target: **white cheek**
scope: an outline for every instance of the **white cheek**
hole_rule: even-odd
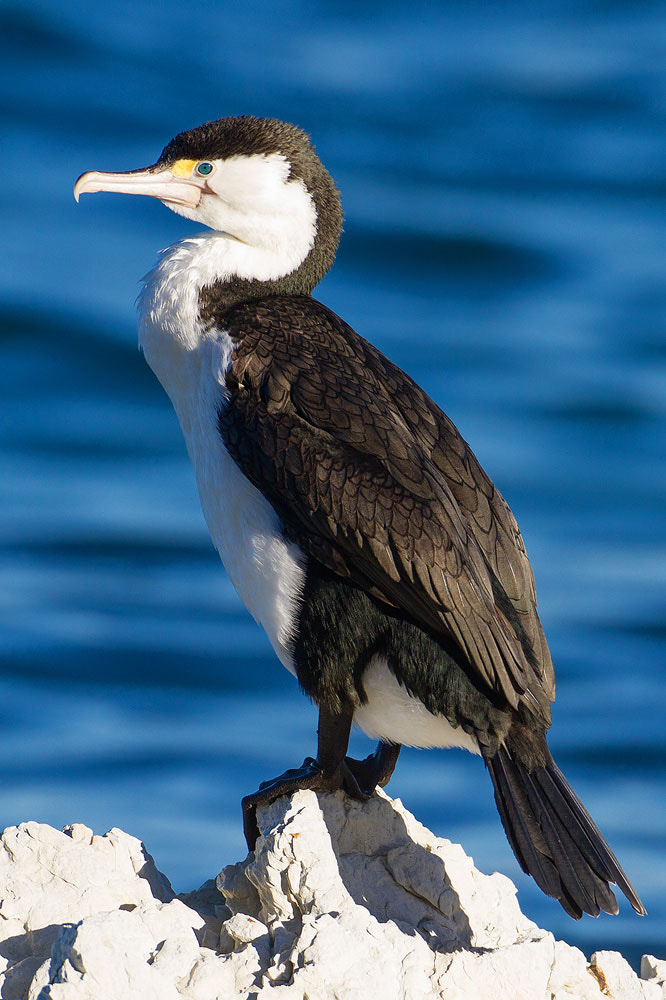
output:
[[[217,163],[215,171],[208,184],[213,193],[203,195],[198,211],[200,220],[210,227],[228,233],[240,241],[259,248],[263,247],[273,249],[280,245],[297,244],[301,253],[312,248],[316,231],[316,213],[313,201],[302,180],[289,177],[289,165],[279,153],[268,156],[239,156]]]
[[[313,248],[317,230],[317,216],[313,199],[302,180],[295,178],[289,179],[289,165],[281,154],[232,157],[225,161],[215,161],[215,169],[207,183],[212,193],[205,193],[196,209],[169,205],[174,211],[227,236],[223,252],[217,255],[215,277],[225,279],[235,277],[265,281],[278,279],[296,270]]]
[[[230,211],[236,211],[242,214],[250,214],[256,212],[263,214],[271,214],[280,210],[285,201],[286,189],[290,183],[290,165],[282,154],[275,153],[268,155],[235,156],[223,161],[216,161],[214,172],[208,178],[208,187]]]

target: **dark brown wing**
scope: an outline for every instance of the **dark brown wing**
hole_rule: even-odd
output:
[[[487,475],[451,420],[434,403],[423,390],[391,362],[369,345],[363,345],[373,352],[380,377],[404,419],[432,461],[444,476],[470,531],[514,609],[534,651],[539,664],[544,689],[552,702],[555,696],[555,678],[551,656],[538,614],[534,577],[517,522],[507,503]]]
[[[548,672],[516,602],[517,584],[508,595],[501,578],[508,570],[496,553],[505,554],[515,524],[498,494],[486,495],[490,484],[453,427],[417,385],[322,304],[306,297],[278,297],[238,306],[218,319],[237,344],[227,378],[232,400],[220,411],[219,426],[227,447],[246,475],[273,503],[293,536],[311,557],[399,608],[450,646],[453,641],[473,679],[501,702],[516,707],[523,699],[547,721],[551,688]],[[524,575],[524,550],[512,560]]]

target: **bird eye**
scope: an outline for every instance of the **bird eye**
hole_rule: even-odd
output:
[[[213,163],[206,161],[204,161],[197,164],[196,168],[196,173],[200,175],[205,176],[209,175],[213,170]]]

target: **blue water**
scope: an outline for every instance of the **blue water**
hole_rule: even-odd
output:
[[[559,675],[552,750],[624,864],[650,912],[642,921],[624,904],[619,917],[573,922],[520,873],[501,830],[487,776],[478,761],[458,752],[405,752],[390,788],[434,831],[460,841],[482,869],[510,874],[528,915],[585,950],[620,947],[634,962],[643,950],[666,957],[665,644],[666,551],[664,210],[666,206],[666,25],[662,4],[632,0],[587,4],[531,0],[498,3],[298,2],[206,4],[14,0],[0,10],[1,132],[0,400],[0,640],[3,656],[0,707],[0,826],[32,818],[57,825],[81,820],[101,832],[115,824],[141,837],[178,889],[192,888],[243,854],[238,802],[243,793],[313,751],[316,717],[231,589],[208,540],[185,451],[170,406],[137,352],[134,298],[158,251],[193,228],[152,201],[101,195],[73,203],[72,182],[85,169],[127,169],[150,164],[175,132],[225,114],[251,113],[286,118],[308,129],[342,190],[347,222],[338,261],[317,294],[421,382],[457,423],[519,518],[535,571],[542,615]]]

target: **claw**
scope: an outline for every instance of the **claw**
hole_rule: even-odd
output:
[[[322,771],[317,761],[311,757],[306,757],[300,768],[295,768],[289,769],[279,776],[275,778],[262,782],[259,786],[259,792],[263,792],[269,790],[283,782],[296,779],[306,771],[313,770]],[[279,798],[279,795],[274,796]],[[271,799],[266,800],[271,802]]]
[[[331,791],[341,787],[343,783],[343,771],[341,767],[334,773],[326,775],[317,760],[307,757],[300,768],[289,769],[280,776],[262,783],[258,791],[242,798],[242,804],[244,832],[249,851],[254,850],[259,834],[256,812],[258,806],[268,804],[283,796],[291,794],[300,789]]]
[[[375,788],[369,790],[362,788],[357,777],[354,772],[351,765],[355,765],[362,763],[350,758],[345,758],[343,765],[343,779],[342,786],[344,790],[350,797],[359,801],[366,801],[373,795]]]
[[[258,806],[267,804],[301,789],[332,791],[342,788],[353,798],[364,801],[370,798],[378,785],[383,787],[391,776],[400,751],[399,744],[379,743],[376,752],[361,762],[345,756],[348,744],[354,709],[350,702],[345,702],[337,712],[320,705],[319,717],[317,758],[307,757],[300,768],[290,769],[278,777],[262,783],[256,792],[242,799],[244,833],[250,851],[254,850],[259,834],[256,812]]]
[[[396,744],[388,744],[380,743],[374,753],[363,760],[359,761],[349,757],[345,757],[343,765],[343,787],[350,796],[364,801],[370,798],[374,793],[377,787],[384,787],[389,781],[394,769],[400,750],[400,746]]]

